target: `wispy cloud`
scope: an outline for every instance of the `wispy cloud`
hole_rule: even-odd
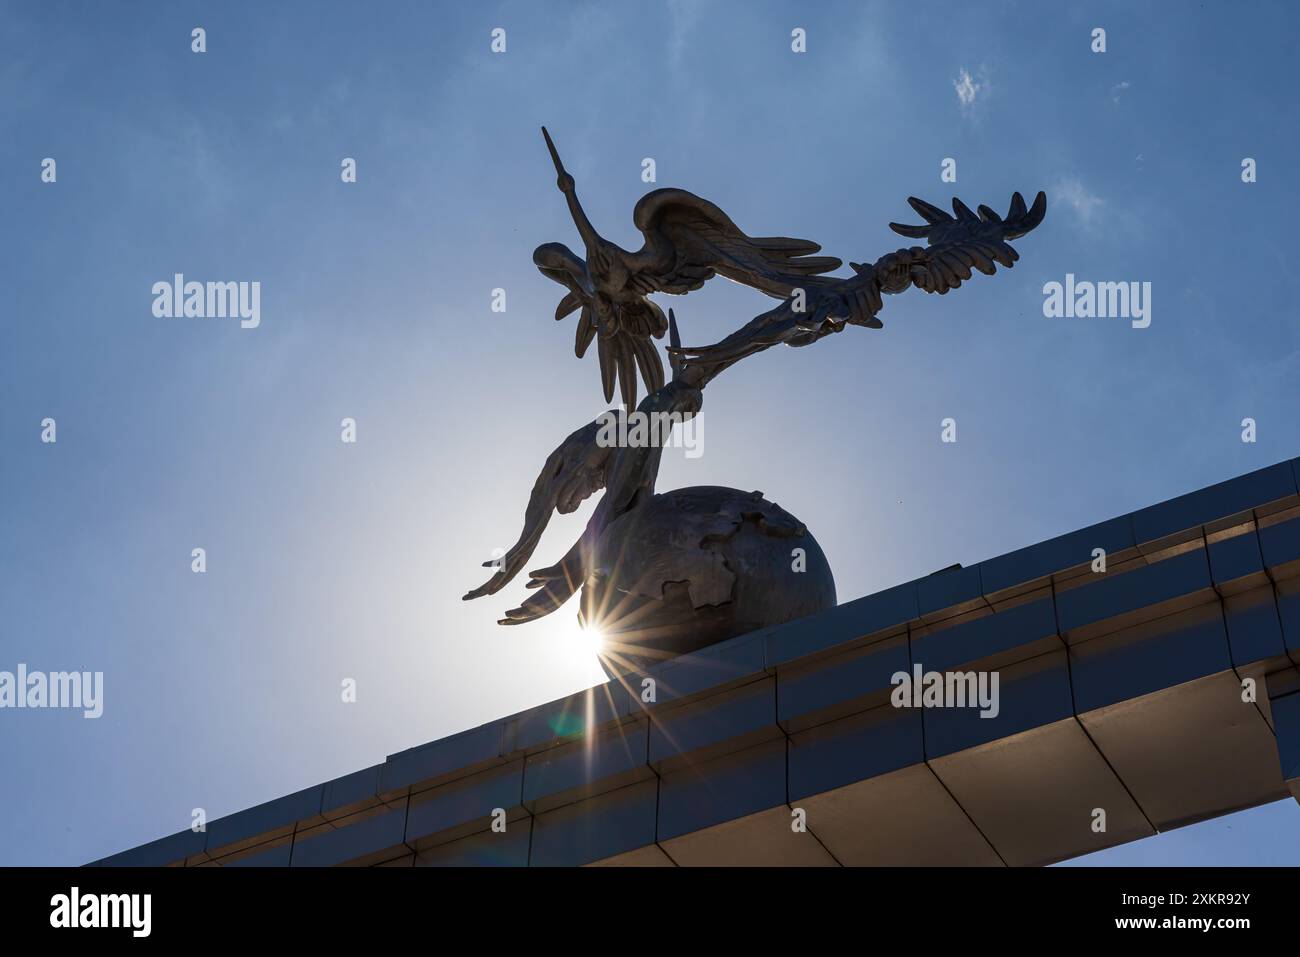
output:
[[[973,73],[965,67],[961,68],[952,83],[957,96],[962,114],[971,117],[988,100],[992,90],[987,67],[982,65]]]
[[[1127,79],[1112,87],[1111,92],[1111,97],[1114,103],[1118,103],[1123,93],[1129,89],[1131,85]]]
[[[1086,228],[1092,228],[1098,224],[1099,218],[1106,205],[1105,200],[1090,191],[1079,179],[1071,177],[1062,180],[1056,185],[1053,198],[1072,211],[1080,224]]]
[[[953,83],[954,87],[963,110],[969,109],[974,103],[982,88],[980,84],[975,82],[968,70],[963,68]]]

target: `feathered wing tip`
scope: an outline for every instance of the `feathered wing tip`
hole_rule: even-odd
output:
[[[602,336],[597,339],[598,356],[603,393],[606,402],[612,401],[617,369],[617,360],[615,355],[614,339]]]
[[[822,246],[812,241],[785,237],[749,237],[749,242],[767,259],[779,266],[781,271],[798,275],[817,275],[835,270],[842,265],[842,260],[837,257],[811,255],[820,251]]]
[[[646,311],[646,315],[643,322],[644,328],[640,331],[658,338],[662,338],[668,328],[668,321],[662,309],[652,300],[647,298],[642,301]]]
[[[638,369],[649,393],[655,393],[664,386],[665,382],[662,361],[652,340],[647,338],[638,338],[633,340],[634,351]]]
[[[578,308],[583,305],[583,298],[576,293],[570,292],[563,297],[557,306],[554,318],[556,321],[560,321],[569,315]]]
[[[629,337],[625,334],[615,338],[615,352],[621,396],[625,408],[629,413],[634,409],[637,395],[637,383],[632,345]]]
[[[989,207],[980,204],[977,214],[958,198],[952,200],[953,215],[916,197],[909,198],[909,204],[927,224],[920,226],[891,223],[891,228],[900,235],[927,240],[927,248],[914,247],[910,278],[923,291],[944,294],[971,277],[973,269],[992,276],[998,264],[1010,269],[1020,256],[1007,241],[1023,236],[1041,223],[1046,213],[1046,195],[1039,191],[1031,208],[1027,207],[1020,192],[1013,193],[1007,216],[1001,217]]]
[[[665,385],[663,362],[650,338],[621,332],[611,337],[598,339],[598,354],[604,398],[608,402],[613,400],[616,380],[621,400],[628,412],[635,409],[638,396],[638,373],[649,392],[656,392]]]
[[[583,358],[594,336],[596,331],[591,308],[585,305],[582,309],[578,322],[575,339],[575,353],[577,358]]]
[[[889,227],[898,234],[912,238],[925,238],[933,242],[938,241],[940,236],[945,239],[954,226],[972,228],[984,233],[980,226],[994,226],[988,233],[1004,240],[1019,238],[1038,226],[1046,215],[1046,194],[1042,191],[1038,192],[1032,207],[1027,208],[1023,197],[1018,191],[1013,193],[1007,216],[1003,218],[987,206],[980,204],[978,216],[958,198],[953,199],[954,216],[916,197],[908,197],[908,204],[926,221],[923,227],[890,222]]]
[[[1008,220],[1016,220],[1008,224],[1011,230],[1003,236],[1007,239],[1016,239],[1037,227],[1045,217],[1047,202],[1045,192],[1039,191],[1027,213],[1024,212],[1024,201],[1018,192],[1013,195],[1013,209],[1018,205],[1020,212],[1019,217],[1013,217],[1009,215]]]

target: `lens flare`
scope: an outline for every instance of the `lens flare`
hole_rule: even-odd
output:
[[[581,675],[582,680],[595,684],[605,683],[607,677],[599,662],[606,649],[604,636],[599,628],[582,626],[575,622],[564,634],[565,659],[570,667]]]

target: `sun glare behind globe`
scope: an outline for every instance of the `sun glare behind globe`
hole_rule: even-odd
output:
[[[575,622],[572,628],[565,632],[565,644],[566,658],[574,669],[581,671],[584,678],[589,678],[596,683],[603,683],[607,677],[600,664],[600,656],[605,646],[604,636],[599,628],[583,626]]]

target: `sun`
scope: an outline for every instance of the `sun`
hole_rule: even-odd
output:
[[[599,656],[604,649],[605,643],[605,638],[599,627],[589,626],[579,626],[576,641],[584,653],[593,656]]]
[[[605,649],[605,638],[598,627],[585,627],[575,621],[572,626],[564,631],[564,656],[568,664],[575,670],[581,672],[584,678],[589,678],[597,683],[602,683],[608,679],[600,664],[600,658]]]

